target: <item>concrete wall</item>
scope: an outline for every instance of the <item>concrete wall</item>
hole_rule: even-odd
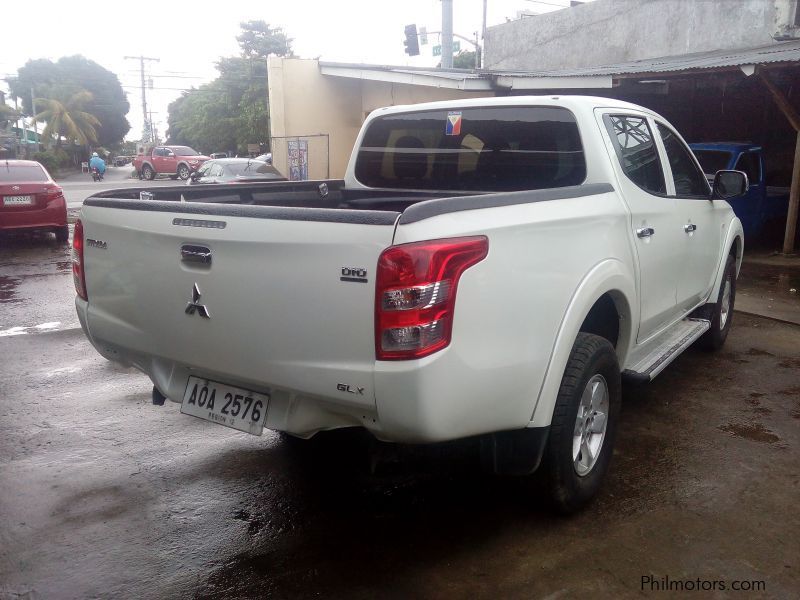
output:
[[[596,0],[586,4],[492,27],[487,30],[485,66],[489,69],[543,70],[597,66],[642,59],[722,49],[729,49],[767,45],[774,42],[772,36],[779,32],[785,32],[794,15],[797,0]]]
[[[270,58],[268,62],[270,124],[270,135],[273,140],[273,164],[284,174],[288,173],[285,141],[278,138],[311,136],[315,134],[329,134],[329,151],[324,138],[309,137],[309,179],[321,179],[326,177],[327,159],[329,155],[329,178],[339,178],[343,176],[360,127],[368,114],[374,109],[386,106],[492,95],[485,93],[471,93],[455,90],[322,75],[317,60]]]

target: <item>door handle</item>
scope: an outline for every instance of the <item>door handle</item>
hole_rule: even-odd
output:
[[[644,238],[652,236],[655,232],[654,228],[650,227],[641,228],[636,230],[636,235],[640,238]]]
[[[684,226],[684,230],[686,233],[690,233],[696,231],[697,227],[695,224],[689,223]]]
[[[207,247],[187,244],[181,247],[181,258],[183,262],[191,262],[210,265],[212,261],[212,257],[211,250]]]

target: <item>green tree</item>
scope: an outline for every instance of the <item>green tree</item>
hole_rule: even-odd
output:
[[[131,128],[125,116],[131,108],[117,76],[97,63],[79,55],[60,58],[56,63],[46,59],[29,60],[17,73],[17,77],[9,81],[11,93],[22,100],[22,108],[26,114],[33,114],[31,91],[37,97],[53,97],[67,89],[73,94],[83,90],[90,92],[91,100],[86,103],[83,110],[94,115],[99,122],[96,132],[98,143],[109,147],[121,141]]]
[[[475,69],[475,59],[476,51],[460,51],[453,59],[453,68],[470,69]],[[480,67],[480,61],[478,66]]]
[[[236,37],[241,49],[243,58],[256,59],[265,59],[269,56],[292,56],[291,44],[293,40],[287,37],[282,28],[278,27],[270,27],[264,20],[252,20],[240,23],[242,33]]]
[[[43,139],[49,140],[56,136],[56,146],[60,147],[62,135],[69,143],[74,141],[85,146],[98,142],[97,129],[101,124],[97,118],[85,110],[85,106],[92,101],[92,94],[85,90],[72,93],[66,89],[62,89],[49,98],[34,98],[34,104],[38,112],[34,116],[35,121],[47,123],[42,134]]]
[[[263,21],[249,21],[241,24],[242,32],[237,38],[241,48],[241,57],[222,57],[216,65],[220,75],[215,81],[185,93],[168,107],[168,131],[170,143],[189,145],[204,152],[211,152],[236,148],[241,152],[245,151],[248,143],[267,143],[269,127],[267,71],[266,58],[271,55],[291,56],[291,42],[280,28],[273,28]]]

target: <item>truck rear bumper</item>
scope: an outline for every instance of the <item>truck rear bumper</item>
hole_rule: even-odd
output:
[[[434,355],[415,361],[375,362],[374,381],[375,398],[364,398],[359,405],[339,398],[306,394],[273,387],[267,382],[241,379],[225,373],[193,369],[190,365],[124,348],[97,336],[106,326],[91,330],[89,304],[77,297],[76,307],[83,330],[97,351],[108,360],[134,367],[146,374],[161,393],[173,402],[181,403],[189,376],[199,376],[271,396],[264,427],[307,438],[320,431],[348,427],[364,427],[382,441],[408,443],[433,443],[510,430],[521,430],[529,427],[534,395],[537,385],[535,378],[525,381],[503,375],[502,367],[482,368],[467,364],[452,346]]]

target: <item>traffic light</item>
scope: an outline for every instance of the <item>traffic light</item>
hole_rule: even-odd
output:
[[[404,30],[405,34],[405,39],[404,43],[405,49],[405,53],[412,57],[420,54],[418,41],[416,24],[406,25]]]

